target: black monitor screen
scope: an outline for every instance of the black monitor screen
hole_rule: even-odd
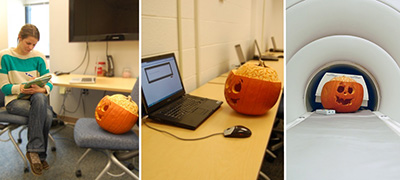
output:
[[[70,0],[69,9],[69,42],[98,41],[127,40],[139,40],[139,0]]]

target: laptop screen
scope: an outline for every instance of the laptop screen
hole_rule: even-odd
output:
[[[167,100],[177,94],[184,94],[184,90],[176,63],[174,54],[168,54],[150,58],[143,59],[141,64],[142,86],[142,90],[145,101],[146,107],[150,108],[165,100]]]
[[[276,47],[276,43],[273,35],[271,38],[273,46],[273,50],[274,50],[278,49]]]
[[[235,45],[236,52],[238,56],[239,60],[241,64],[241,65],[245,63],[246,61],[242,50],[240,44],[236,44],[238,45]]]
[[[260,60],[262,55],[260,49],[261,48],[259,48],[257,40],[255,40],[255,45],[259,56],[258,56]]]

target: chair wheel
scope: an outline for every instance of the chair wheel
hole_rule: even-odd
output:
[[[135,169],[134,165],[131,163],[129,163],[127,167],[128,169],[132,171],[133,170]]]
[[[22,139],[18,139],[17,141],[20,145],[22,143]]]
[[[78,178],[82,176],[81,170],[77,170],[75,174],[77,176],[75,177],[79,177]]]
[[[29,172],[29,168],[25,168],[24,171],[24,173],[28,173]]]
[[[55,152],[56,151],[56,147],[52,147],[51,150],[51,151]]]

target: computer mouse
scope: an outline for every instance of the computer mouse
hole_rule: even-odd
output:
[[[228,128],[229,129],[224,130],[224,133],[223,133],[225,137],[232,137],[243,138],[250,137],[252,133],[251,130],[246,127],[239,125]]]
[[[56,71],[53,73],[57,76],[67,74],[71,74],[68,72]]]

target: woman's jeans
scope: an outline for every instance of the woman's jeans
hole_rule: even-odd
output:
[[[39,154],[41,161],[45,160],[47,155],[46,153],[48,141],[48,135],[52,122],[53,116],[53,112],[48,104],[48,97],[42,93],[34,93],[29,100],[22,100],[16,99],[7,104],[6,108],[8,113],[18,115],[24,116],[28,117],[28,137],[27,152],[35,152]]]

